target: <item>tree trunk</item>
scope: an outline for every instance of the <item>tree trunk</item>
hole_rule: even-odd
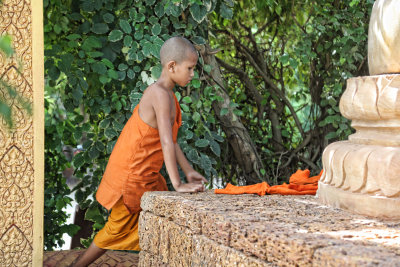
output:
[[[214,55],[209,46],[210,45],[200,46],[200,52],[203,58],[204,62],[212,67],[212,71],[210,73],[211,83],[216,84],[216,94],[224,99],[223,101],[214,101],[212,106],[218,119],[221,123],[221,126],[227,136],[228,141],[234,152],[234,155],[237,161],[244,173],[244,179],[246,184],[253,184],[261,182],[264,180],[269,181],[268,177],[263,177],[259,170],[264,168],[263,164],[254,144],[250,137],[249,133],[240,120],[233,112],[233,110],[230,106],[230,98],[225,89],[219,66]],[[221,110],[224,108],[228,110],[227,114],[221,115]]]

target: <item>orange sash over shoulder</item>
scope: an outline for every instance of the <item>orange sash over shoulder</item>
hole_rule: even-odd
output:
[[[112,208],[122,196],[124,204],[131,213],[140,211],[140,199],[144,192],[149,191],[167,191],[166,181],[159,172],[162,166],[164,161],[158,129],[152,127],[145,123],[140,117],[138,111],[140,105],[136,105],[132,115],[123,129],[117,141],[109,159],[106,169],[96,195],[97,201],[108,210]],[[176,118],[172,128],[173,134],[173,140],[176,144],[177,138],[178,130],[182,123],[181,113],[179,103],[175,95],[174,96],[176,107]]]

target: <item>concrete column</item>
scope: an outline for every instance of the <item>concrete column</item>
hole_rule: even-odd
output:
[[[44,102],[43,91],[44,87],[43,48],[43,0],[3,0],[0,6],[0,34],[12,34],[15,53],[12,58],[6,59],[0,54],[0,78],[15,87],[19,93],[32,102],[33,115],[29,115],[16,100],[6,95],[3,88],[0,92],[12,106],[15,129],[8,129],[4,121],[0,118],[0,266],[42,266],[43,260],[43,225],[44,143]]]

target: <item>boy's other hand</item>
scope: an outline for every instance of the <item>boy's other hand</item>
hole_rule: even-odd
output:
[[[174,189],[178,192],[203,192],[204,190],[204,185],[200,183],[185,183],[187,184],[182,183],[176,188]]]
[[[186,176],[188,183],[192,183],[199,184],[208,183],[208,180],[203,176],[199,173],[196,171],[194,170],[186,174]]]

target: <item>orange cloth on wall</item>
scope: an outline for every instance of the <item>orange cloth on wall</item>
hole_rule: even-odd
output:
[[[252,185],[244,186],[235,186],[229,183],[225,189],[215,189],[215,194],[257,194],[261,196],[267,194],[295,195],[315,195],[318,188],[318,182],[323,172],[322,169],[318,176],[309,177],[311,171],[307,170],[297,170],[296,173],[292,174],[289,181],[289,185],[285,183],[281,185],[270,186],[268,183],[264,182]]]
[[[158,129],[152,127],[145,123],[140,117],[138,111],[140,105],[136,105],[132,115],[124,127],[120,135],[110,156],[107,166],[96,195],[97,201],[109,211],[121,197],[125,205],[131,213],[140,212],[140,199],[144,192],[149,191],[163,191],[167,190],[165,180],[159,172],[162,166],[164,161]],[[178,130],[182,123],[181,113],[179,103],[174,94],[176,113],[176,118],[172,128],[173,134],[173,140],[176,144],[177,138]]]

